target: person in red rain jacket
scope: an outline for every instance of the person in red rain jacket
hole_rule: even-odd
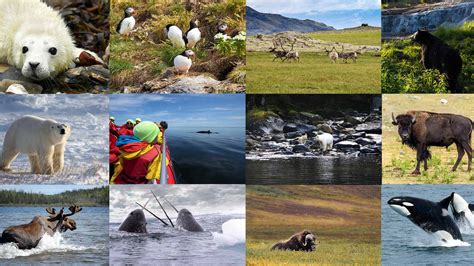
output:
[[[118,130],[119,135],[122,135],[133,136],[133,132],[134,124],[132,120],[130,118],[125,124],[120,127],[119,132]]]
[[[167,127],[167,122],[161,122],[159,127],[155,122],[145,121],[138,124],[134,129],[134,136],[120,135],[116,144],[119,149],[121,154],[115,169],[115,172],[111,180],[111,183],[118,184],[144,184],[151,183],[153,179],[156,179],[158,184],[160,180],[161,164],[161,150],[160,145],[163,141],[163,137],[160,126],[164,131]],[[167,159],[166,164],[170,163]]]
[[[120,153],[119,149],[116,145],[117,139],[118,141],[119,134],[116,126],[114,127],[115,124],[112,123],[112,120],[109,124],[109,177],[110,179],[113,175],[115,167],[115,165],[119,160]]]

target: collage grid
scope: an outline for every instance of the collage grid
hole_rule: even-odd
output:
[[[474,260],[474,173],[472,169],[472,133],[474,114],[474,1],[470,0],[273,0],[0,0],[0,217],[0,265],[70,264],[75,265],[324,265],[472,265]]]

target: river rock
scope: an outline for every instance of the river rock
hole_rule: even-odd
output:
[[[273,116],[274,115],[269,115],[262,119],[256,119],[249,121],[248,120],[247,129],[257,134],[269,134],[278,132],[282,132],[283,130],[284,121],[279,117]]]
[[[373,154],[380,153],[375,149],[367,147],[361,147],[360,150],[361,153],[368,154]]]
[[[375,144],[375,141],[368,138],[364,138],[360,137],[361,138],[358,138],[354,141],[357,143],[364,146],[369,145]]]
[[[367,133],[371,133],[382,134],[381,125],[379,122],[365,122],[367,123],[360,124],[356,126],[355,130],[361,132],[359,131],[363,131]]]
[[[292,149],[293,152],[296,153],[303,153],[311,151],[305,146],[301,144],[297,145],[295,145]]]
[[[348,124],[350,126],[358,125],[359,124],[363,122],[359,119],[355,117],[348,115],[346,115],[344,119],[347,125]]]
[[[302,132],[296,131],[297,132],[293,132],[285,133],[284,135],[286,139],[294,139],[294,138],[302,136],[303,134]]]
[[[16,86],[18,85],[23,87],[24,91],[28,94],[37,94],[42,93],[43,89],[40,85],[32,83],[25,81],[13,80],[7,79],[5,79],[0,81],[0,92],[3,92],[8,93],[7,91],[10,87],[14,85]],[[10,89],[13,90],[13,89],[14,88]]]
[[[301,118],[304,119],[308,120],[311,123],[316,124],[321,122],[322,120],[323,122],[323,117],[317,114],[313,114],[308,112],[301,112],[300,115]]]
[[[332,128],[329,125],[325,124],[320,124],[316,126],[316,130],[319,130],[326,133],[332,134],[333,132]]]
[[[286,124],[283,128],[283,132],[285,133],[294,132],[298,131],[298,128],[296,124],[292,123],[290,123]]]
[[[13,84],[9,86],[5,92],[7,94],[28,94],[28,93],[23,85],[19,84]]]
[[[277,142],[281,142],[285,141],[285,135],[283,134],[275,134],[277,135],[273,135],[271,138],[271,140]]]
[[[344,150],[358,150],[360,149],[360,145],[358,143],[351,141],[342,141],[335,144],[334,143],[334,147],[337,149]]]

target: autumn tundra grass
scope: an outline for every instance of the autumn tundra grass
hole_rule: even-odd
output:
[[[247,239],[246,243],[247,255],[247,265],[286,265],[291,264],[312,265],[344,264],[349,265],[380,265],[380,186],[340,186],[332,185],[330,186],[247,186]],[[319,244],[314,252],[278,251],[270,251],[271,247],[279,241],[288,239],[292,235],[305,229],[315,234]]]
[[[432,159],[428,161],[428,171],[421,170],[421,175],[416,176],[410,175],[416,165],[416,151],[402,144],[397,131],[397,127],[391,124],[391,112],[395,115],[411,110],[417,110],[459,114],[474,120],[474,97],[468,94],[448,95],[428,95],[424,94],[406,95],[397,95],[385,94],[383,97],[383,157],[382,161],[383,173],[383,184],[389,184],[424,183],[428,184],[439,183],[451,184],[462,183],[474,183],[474,172],[467,172],[467,155],[465,154],[456,172],[450,172],[457,158],[457,151],[455,143],[448,148],[442,147],[429,147],[432,154]],[[441,99],[448,100],[447,104],[442,104]]]
[[[267,52],[247,52],[247,91],[250,93],[358,93],[380,93],[380,58],[367,53],[359,57],[356,64],[349,60],[347,64],[339,60],[337,64],[332,63],[328,56],[324,54],[312,52],[300,53],[300,62],[283,62],[279,59],[273,61],[274,58],[272,54]]]

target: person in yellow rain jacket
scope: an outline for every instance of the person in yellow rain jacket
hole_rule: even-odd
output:
[[[163,140],[162,135],[162,130],[166,130],[167,126],[167,122],[161,122],[159,127],[156,123],[149,121],[144,121],[135,126],[133,130],[134,136],[128,136],[124,135],[120,136],[116,144],[120,151],[119,161],[116,165],[114,174],[110,182],[116,184],[144,184],[151,183],[155,179],[160,183],[161,161],[161,144]],[[167,159],[167,165],[170,163]]]

